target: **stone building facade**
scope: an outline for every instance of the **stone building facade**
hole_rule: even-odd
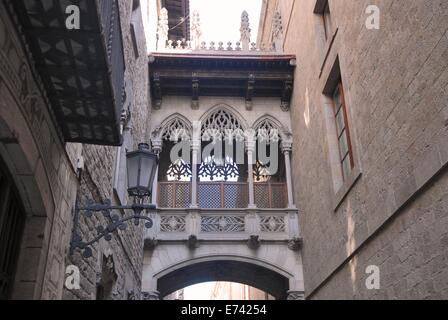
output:
[[[303,255],[306,298],[312,299],[448,299],[448,173],[446,169],[448,158],[448,18],[448,2],[443,0],[356,1],[320,0],[264,0],[258,43],[270,47],[279,28],[284,52],[297,55],[296,78],[291,110],[294,140],[293,163],[296,202],[302,213],[300,219],[304,242]],[[341,171],[341,154],[338,150],[340,128],[336,129],[334,97],[336,90],[342,91],[346,114],[344,120],[351,150],[347,153],[351,161]],[[380,286],[369,289],[366,285],[377,272]]]
[[[277,298],[306,299],[448,299],[448,138],[448,6],[446,0],[342,0],[263,0],[258,42],[251,44],[248,14],[243,12],[240,43],[201,43],[200,15],[193,13],[190,27],[181,31],[193,41],[183,42],[176,33],[172,41],[167,26],[159,22],[159,52],[147,55],[140,0],[80,0],[81,31],[63,31],[67,11],[54,1],[40,6],[40,1],[4,0],[0,2],[0,258],[7,262],[0,274],[0,299],[156,299],[201,280],[239,281],[269,291]],[[125,154],[142,142],[151,142],[155,151],[166,151],[164,136],[174,128],[186,130],[193,138],[195,122],[202,121],[229,130],[223,119],[240,129],[276,128],[281,134],[282,173],[276,181],[253,182],[251,165],[241,169],[234,184],[224,181],[215,185],[195,177],[185,190],[182,181],[167,181],[167,172],[160,172],[152,200],[161,207],[153,215],[155,227],[146,232],[140,224],[114,234],[111,241],[100,240],[89,260],[69,251],[76,205],[90,201],[126,204]],[[96,226],[108,224],[108,219],[99,215],[94,220],[81,217],[78,231],[84,240],[96,237]],[[65,284],[69,270],[80,270],[80,288],[69,289]],[[159,20],[170,22],[162,8],[174,1],[159,1]],[[244,144],[245,155],[255,153],[256,146],[251,139]],[[180,200],[163,190],[180,186]],[[193,141],[193,154],[201,152],[201,142]],[[183,5],[180,15],[188,13],[188,1],[176,1]],[[44,29],[57,26],[58,32],[47,35]],[[62,31],[67,39],[57,38]]]
[[[74,207],[76,203],[85,203],[89,198],[99,203],[110,198],[114,204],[121,204],[127,201],[122,185],[127,185],[123,181],[123,158],[126,151],[134,150],[139,142],[147,141],[145,122],[151,112],[148,101],[147,52],[139,1],[118,0],[117,5],[121,31],[113,37],[121,37],[123,53],[125,88],[126,95],[123,106],[122,127],[125,140],[122,147],[104,146],[76,143],[67,143],[61,134],[60,118],[55,118],[53,101],[42,78],[46,76],[39,68],[39,57],[35,55],[36,51],[20,27],[22,11],[18,10],[19,2],[0,1],[0,104],[0,153],[2,180],[6,175],[11,183],[11,191],[18,199],[20,210],[23,214],[23,231],[18,230],[18,245],[11,246],[16,252],[11,254],[11,278],[15,279],[14,283],[7,283],[1,298],[26,299],[140,299],[143,240],[143,228],[130,226],[130,232],[115,234],[110,242],[101,242],[95,246],[93,259],[85,260],[77,251],[72,255],[69,251],[73,225]],[[96,234],[95,226],[108,223],[102,218],[89,221],[81,218],[81,235],[86,239],[92,239]],[[69,266],[78,267],[80,272],[80,288],[69,290],[64,287]],[[91,17],[86,9],[87,2],[80,1],[81,26],[82,30]],[[65,8],[41,8],[48,11],[48,17],[55,13],[65,19]],[[7,193],[2,189],[1,195],[2,205],[6,202]],[[31,14],[35,9],[29,1],[26,8]],[[105,5],[101,1],[87,5]],[[99,69],[90,71],[92,74],[100,72]],[[91,58],[97,52],[90,50]],[[123,88],[113,88],[119,92]],[[106,59],[103,54],[99,59]],[[59,43],[58,48],[64,45]]]

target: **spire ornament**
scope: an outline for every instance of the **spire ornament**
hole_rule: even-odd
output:
[[[273,18],[273,29],[272,34],[273,42],[275,49],[275,51],[280,53],[283,52],[283,30],[282,17],[279,11],[276,11]]]
[[[241,26],[240,30],[241,36],[242,50],[245,51],[249,51],[251,32],[249,20],[249,16],[247,12],[248,11],[243,11],[241,18]]]
[[[193,14],[192,19],[191,32],[191,36],[192,48],[196,50],[199,50],[201,46],[201,40],[202,33],[200,15],[198,11],[194,11]]]
[[[162,49],[166,49],[167,45],[168,37],[169,26],[168,21],[168,12],[166,8],[162,8],[160,12],[159,22],[158,27],[157,36],[158,34],[158,41],[157,46],[159,50]]]

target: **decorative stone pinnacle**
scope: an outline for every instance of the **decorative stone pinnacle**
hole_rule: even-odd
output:
[[[191,30],[191,40],[193,49],[200,49],[201,42],[200,39],[202,35],[200,16],[199,12],[195,10],[193,13],[192,19]]]
[[[283,52],[283,30],[282,17],[279,11],[276,11],[273,18],[273,32],[272,30],[273,43],[276,52]]]
[[[250,40],[251,36],[251,32],[249,20],[249,16],[247,12],[248,11],[243,11],[241,18],[241,29],[240,27],[241,39],[242,47],[244,51],[248,51],[249,49]]]
[[[169,25],[168,22],[168,12],[166,8],[162,8],[160,12],[159,22],[158,27],[157,36],[158,34],[158,48],[161,49],[165,49],[168,38]]]

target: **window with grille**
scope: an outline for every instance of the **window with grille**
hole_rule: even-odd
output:
[[[0,300],[10,299],[18,257],[23,229],[25,217],[24,211],[22,210],[21,203],[18,197],[12,181],[2,163],[0,163]]]

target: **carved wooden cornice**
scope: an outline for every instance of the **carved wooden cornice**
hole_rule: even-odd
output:
[[[294,55],[228,55],[206,54],[185,54],[155,53],[150,56],[150,84],[154,109],[160,109],[164,96],[182,96],[191,97],[193,109],[198,108],[199,99],[202,96],[242,97],[246,102],[246,107],[250,110],[252,106],[252,98],[265,97],[280,98],[282,111],[288,111],[293,90],[294,76],[296,61]]]

